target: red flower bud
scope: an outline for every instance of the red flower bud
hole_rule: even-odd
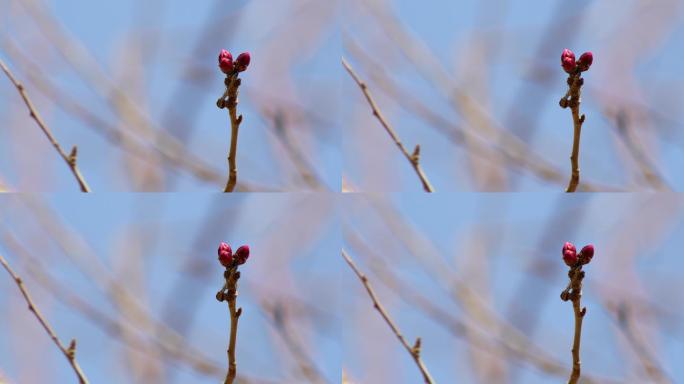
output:
[[[238,72],[240,72],[245,71],[250,63],[251,59],[251,57],[249,53],[248,52],[244,52],[239,55],[236,60],[235,63],[236,68]]]
[[[580,57],[578,61],[577,59],[577,66],[579,67],[580,71],[587,71],[593,62],[593,56],[592,52],[584,52]]]
[[[561,62],[563,62],[566,58],[570,58],[574,61],[575,60],[575,56],[574,52],[566,48],[566,49],[563,50],[561,57]]]
[[[248,245],[243,245],[236,250],[235,255],[237,262],[238,265],[244,264],[247,260],[249,257],[250,250]]]
[[[227,74],[233,70],[233,61],[232,54],[228,51],[224,49],[222,49],[218,57],[219,67],[221,71]]]
[[[594,255],[594,245],[590,244],[585,246],[581,249],[579,256],[579,260],[581,264],[588,264],[592,259]]]
[[[575,55],[572,51],[568,49],[564,49],[561,56],[561,64],[563,68],[567,73],[571,73],[575,71],[576,67]]]
[[[218,259],[221,264],[225,267],[227,267],[231,264],[233,259],[233,255],[231,247],[227,243],[223,242],[221,242],[218,248]]]
[[[575,70],[577,66],[575,61],[571,58],[567,58],[562,62],[562,66],[566,73],[573,73]]]
[[[573,266],[577,264],[578,260],[578,259],[575,246],[571,243],[570,242],[566,242],[563,247],[562,250],[562,256],[565,263],[569,266]]]

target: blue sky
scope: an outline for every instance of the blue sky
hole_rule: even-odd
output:
[[[525,331],[547,356],[569,367],[572,336],[572,307],[557,297],[567,283],[566,268],[561,259],[561,247],[566,240],[580,247],[591,242],[596,248],[595,260],[587,266],[583,302],[589,308],[584,327],[582,357],[586,374],[633,382],[640,369],[629,346],[618,329],[613,305],[621,303],[636,312],[635,322],[667,374],[675,382],[684,375],[678,363],[684,352],[681,311],[684,299],[676,288],[682,266],[678,241],[684,233],[681,196],[675,195],[617,195],[607,194],[571,196],[540,194],[393,194],[389,200],[395,209],[379,195],[345,195],[345,246],[368,276],[409,342],[421,336],[423,359],[437,382],[450,382],[457,378],[465,382],[476,382],[467,342],[451,334],[440,322],[427,315],[407,296],[393,291],[382,276],[390,271],[410,289],[423,295],[444,311],[462,319],[468,312],[449,295],[439,274],[464,281],[505,321]],[[342,280],[345,291],[351,291],[345,309],[353,324],[344,331],[345,369],[361,382],[374,382],[383,377],[392,382],[416,382],[419,372],[372,306],[358,279],[349,270]],[[560,382],[562,378],[542,373],[527,363],[509,365],[509,380],[528,383]],[[394,209],[399,215],[385,213],[392,223],[384,221],[380,212]],[[388,371],[388,365],[402,368]]]
[[[174,194],[6,195],[0,201],[2,212],[0,250],[23,276],[42,309],[63,338],[78,338],[82,366],[97,382],[110,382],[127,367],[122,344],[63,301],[64,297],[45,289],[32,270],[31,258],[38,258],[52,276],[104,312],[116,317],[121,311],[102,293],[100,284],[112,280],[125,285],[157,319],[170,326],[185,328],[192,345],[222,367],[227,334],[225,309],[212,298],[222,279],[214,257],[219,240],[251,245],[253,257],[244,267],[239,300],[244,309],[238,346],[241,371],[253,378],[288,381],[293,378],[291,361],[261,308],[263,303],[285,301],[298,317],[298,334],[307,341],[318,367],[328,379],[338,377],[341,366],[359,382],[415,382],[416,369],[374,310],[361,284],[339,257],[340,245],[346,248],[370,278],[384,303],[408,338],[422,337],[424,360],[439,383],[461,376],[466,383],[474,381],[467,343],[387,287],[375,268],[380,265],[458,320],[471,317],[444,289],[444,276],[470,283],[499,317],[528,333],[529,338],[558,363],[569,364],[569,347],[572,333],[571,306],[557,299],[566,282],[565,268],[559,256],[564,241],[596,245],[596,258],[586,269],[584,303],[589,309],[585,324],[582,355],[587,373],[615,379],[635,379],[641,370],[615,323],[615,304],[634,309],[634,320],[648,339],[667,375],[675,380],[684,376],[677,363],[684,352],[681,307],[684,301],[678,288],[681,263],[678,240],[684,235],[683,200],[677,194],[442,194],[412,194],[327,196],[314,194]],[[41,356],[46,372],[68,381],[73,374],[32,318],[12,282],[3,278],[0,306],[7,309],[0,328],[13,330],[0,344],[2,370],[11,379],[37,380],[38,376],[27,376],[25,354]],[[527,362],[509,366],[514,382],[558,382],[558,377],[541,373]],[[193,373],[186,368],[167,367],[172,382],[215,382],[213,378]],[[95,262],[103,268],[95,281],[77,267]],[[26,256],[5,237],[8,232],[30,251]],[[52,215],[35,215],[44,206],[51,207]],[[386,212],[393,221],[385,222],[378,212]],[[61,229],[49,228],[54,219]],[[386,364],[402,368],[387,370]]]
[[[506,171],[505,187],[486,187],[478,178],[488,162],[476,157],[480,170],[473,171],[470,157],[461,145],[456,145],[437,131],[456,124],[472,134],[489,137],[486,129],[469,118],[467,105],[457,109],[446,99],[457,87],[485,110],[496,128],[515,134],[548,164],[568,175],[572,132],[570,112],[558,107],[558,100],[566,92],[565,75],[559,65],[560,52],[567,47],[577,52],[594,51],[593,67],[585,75],[582,110],[588,117],[583,131],[580,158],[583,179],[627,190],[644,190],[653,188],[645,185],[635,163],[615,127],[615,114],[620,111],[628,116],[630,133],[660,174],[668,188],[681,191],[683,184],[678,172],[684,161],[681,131],[682,113],[672,99],[681,97],[682,59],[677,48],[684,32],[681,3],[674,1],[652,3],[636,1],[513,2],[490,1],[433,2],[430,7],[418,2],[400,1],[387,2],[355,1],[347,8],[345,33],[348,43],[345,54],[362,79],[366,80],[380,108],[408,148],[421,144],[421,164],[437,191],[511,190],[516,191],[560,191],[565,186],[543,180],[529,172]],[[346,112],[354,122],[346,132],[344,147],[346,176],[361,190],[380,191],[420,191],[420,186],[412,169],[379,126],[357,86],[349,78],[344,91],[353,98]],[[418,101],[444,120],[434,123],[403,106],[387,90],[385,77],[394,83],[409,106]],[[400,27],[383,21],[382,11],[373,11],[372,3],[388,4]],[[400,36],[404,33],[416,40],[417,48]]]
[[[256,194],[231,196],[203,194],[143,195],[102,194],[86,196],[63,194],[43,198],[5,195],[0,201],[3,234],[7,230],[36,258],[42,261],[51,275],[97,308],[115,318],[123,312],[100,289],[99,283],[115,282],[124,286],[154,318],[175,329],[184,330],[190,344],[221,367],[227,366],[224,360],[228,337],[227,308],[213,297],[222,284],[222,269],[216,260],[216,249],[220,241],[228,241],[235,249],[244,243],[251,246],[251,258],[241,269],[239,305],[243,307],[237,351],[240,373],[267,382],[295,381],[297,366],[263,309],[271,305],[285,305],[284,315],[289,318],[290,333],[301,340],[315,359],[315,364],[330,383],[339,377],[341,357],[337,334],[340,328],[340,315],[336,312],[338,260],[333,258],[339,250],[339,227],[331,197],[323,195],[272,195]],[[25,256],[3,237],[0,251],[24,278],[38,304],[61,337],[78,339],[79,360],[92,382],[120,382],[131,379],[120,337],[109,335],[72,307],[60,301],[60,295],[46,290],[34,276]],[[4,294],[0,298],[0,307],[4,308],[0,328],[6,331],[0,341],[1,369],[13,383],[56,377],[61,382],[71,382],[73,373],[21,302],[19,291],[4,275],[0,282]],[[39,220],[30,207],[36,204],[51,206],[62,229],[72,229],[78,237],[62,236],[69,246],[64,253],[42,224],[52,222]],[[198,374],[166,357],[166,380],[173,382],[216,382],[217,378]],[[79,263],[70,260],[85,260],[86,266],[101,265],[100,273],[82,275]],[[41,358],[42,370],[31,376],[27,354]]]
[[[158,1],[147,2],[123,1],[102,4],[79,1],[51,2],[43,8],[88,53],[76,59],[75,69],[47,37],[62,35],[36,27],[53,25],[49,22],[37,23],[26,5],[10,1],[0,3],[3,10],[1,33],[9,38],[0,50],[0,56],[25,84],[37,107],[64,147],[79,146],[80,168],[94,191],[139,191],[142,186],[130,183],[126,161],[131,157],[96,132],[103,126],[78,118],[58,107],[73,98],[98,118],[118,129],[135,128],[137,133],[151,122],[152,129],[169,131],[178,139],[184,149],[196,156],[214,172],[224,174],[229,137],[226,112],[216,108],[215,101],[223,91],[223,76],[215,65],[219,49],[227,48],[236,55],[244,51],[252,52],[250,69],[242,75],[240,112],[244,115],[239,144],[238,161],[241,179],[263,190],[308,190],[300,179],[294,161],[273,132],[274,116],[284,114],[286,131],[325,189],[339,190],[340,168],[336,107],[339,49],[339,37],[330,5],[293,0],[276,5],[268,1],[203,2],[193,3]],[[73,191],[73,181],[68,171],[24,112],[24,107],[14,88],[4,78],[0,90],[0,119],[13,129],[3,131],[0,170],[4,180],[16,189],[34,191]],[[185,171],[167,172],[164,183],[155,190],[217,191],[223,182],[199,180]],[[138,121],[122,121],[107,102],[112,86],[123,90],[141,114],[130,112]],[[59,86],[70,98],[57,101],[44,96],[29,74]],[[22,56],[41,63],[41,74],[31,71]],[[30,147],[33,155],[28,156],[16,150],[23,146]],[[306,26],[321,29],[314,35],[307,35]],[[287,22],[296,19],[307,20],[299,23]],[[296,50],[287,47],[298,43]]]

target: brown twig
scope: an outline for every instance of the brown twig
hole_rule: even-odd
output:
[[[397,134],[381,113],[369,91],[367,86],[353,70],[347,61],[342,57],[342,64],[353,79],[361,89],[371,108],[374,116],[376,117],[403,154],[413,167],[422,184],[423,188],[426,192],[434,192],[434,189],[430,183],[421,166],[420,165],[420,146],[416,145],[413,153],[410,153],[403,144]]]
[[[344,259],[361,281],[373,302],[373,306],[380,314],[404,347],[411,356],[420,370],[425,384],[430,384],[434,383],[434,381],[424,364],[420,356],[421,339],[417,338],[413,346],[410,345],[401,333],[398,327],[391,318],[387,312],[379,301],[366,276],[362,273],[360,271],[346,251],[343,249],[341,252]]]
[[[69,154],[66,154],[48,127],[42,119],[28,96],[22,83],[17,80],[4,62],[0,59],[0,66],[8,78],[17,89],[29,110],[30,115],[35,121],[62,158],[67,164],[77,181],[82,192],[90,192],[88,185],[81,174],[77,166],[77,147],[73,146]]]
[[[76,340],[72,339],[68,347],[65,347],[64,345],[59,339],[57,335],[44,317],[34,303],[29,293],[26,289],[22,280],[12,269],[4,257],[0,254],[0,262],[11,277],[12,277],[28,305],[29,310],[33,313],[50,337],[67,359],[77,376],[80,384],[88,384],[88,380],[76,360]]]
[[[237,266],[230,266],[224,273],[225,283],[222,289],[216,295],[217,300],[228,302],[230,321],[230,334],[229,347],[227,351],[228,359],[228,371],[225,379],[224,384],[233,384],[237,374],[237,367],[235,353],[236,340],[237,336],[238,321],[243,308],[237,308],[236,304],[237,298],[237,284],[241,274],[237,270]]]
[[[228,157],[229,173],[227,183],[223,192],[233,192],[237,181],[237,169],[236,160],[237,144],[239,127],[242,121],[242,115],[237,115],[237,110],[239,87],[241,84],[241,79],[238,78],[238,72],[233,72],[227,76],[225,80],[226,90],[223,96],[217,101],[217,105],[220,109],[224,107],[228,109],[231,126],[231,139]]]
[[[571,300],[573,306],[575,326],[573,341],[572,354],[573,363],[571,375],[567,384],[576,384],[580,377],[581,371],[580,348],[582,325],[583,319],[586,313],[586,307],[581,307],[582,281],[585,275],[584,271],[582,271],[582,265],[578,264],[570,269],[568,273],[570,281],[567,288],[560,294],[563,301]]]
[[[569,75],[567,81],[569,88],[565,96],[561,99],[559,103],[562,108],[570,107],[573,120],[573,141],[572,152],[570,157],[571,165],[571,176],[565,192],[575,192],[580,180],[579,158],[580,140],[582,126],[585,120],[585,115],[579,113],[580,104],[581,88],[584,81],[581,76],[581,72],[576,72]]]

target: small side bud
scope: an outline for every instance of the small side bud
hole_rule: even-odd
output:
[[[580,71],[587,71],[592,64],[593,62],[593,56],[592,52],[584,52],[577,61],[577,65]]]
[[[594,246],[591,244],[584,246],[581,250],[579,254],[579,260],[581,264],[588,264],[592,259],[594,255]]]
[[[250,251],[249,246],[245,245],[243,245],[236,250],[235,255],[236,260],[238,265],[241,265],[245,263],[249,257]]]
[[[235,62],[235,68],[238,72],[242,72],[246,70],[249,65],[251,60],[251,55],[247,52],[245,52],[240,54],[237,58]]]

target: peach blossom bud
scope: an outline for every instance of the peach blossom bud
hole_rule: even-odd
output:
[[[221,264],[225,267],[227,267],[231,264],[233,259],[233,255],[231,247],[227,243],[223,242],[221,242],[218,248],[218,259]]]
[[[243,245],[236,250],[235,255],[237,262],[238,265],[244,264],[247,260],[249,258],[250,250],[248,245]]]
[[[565,263],[569,266],[573,266],[577,264],[578,260],[575,246],[571,243],[570,242],[566,242],[563,247],[562,250],[562,256]]]
[[[591,244],[584,246],[581,250],[579,255],[579,259],[582,264],[588,264],[592,259],[594,255],[594,246]]]
[[[578,61],[577,59],[577,66],[579,67],[580,71],[587,71],[593,62],[593,56],[592,52],[584,52],[580,57]]]
[[[235,63],[236,68],[238,72],[240,72],[245,71],[250,63],[251,59],[251,57],[249,53],[248,52],[244,52],[239,55],[236,60]]]
[[[222,49],[220,53],[218,58],[219,66],[222,72],[227,74],[231,72],[233,69],[233,61],[232,54],[228,51],[224,49]]]

